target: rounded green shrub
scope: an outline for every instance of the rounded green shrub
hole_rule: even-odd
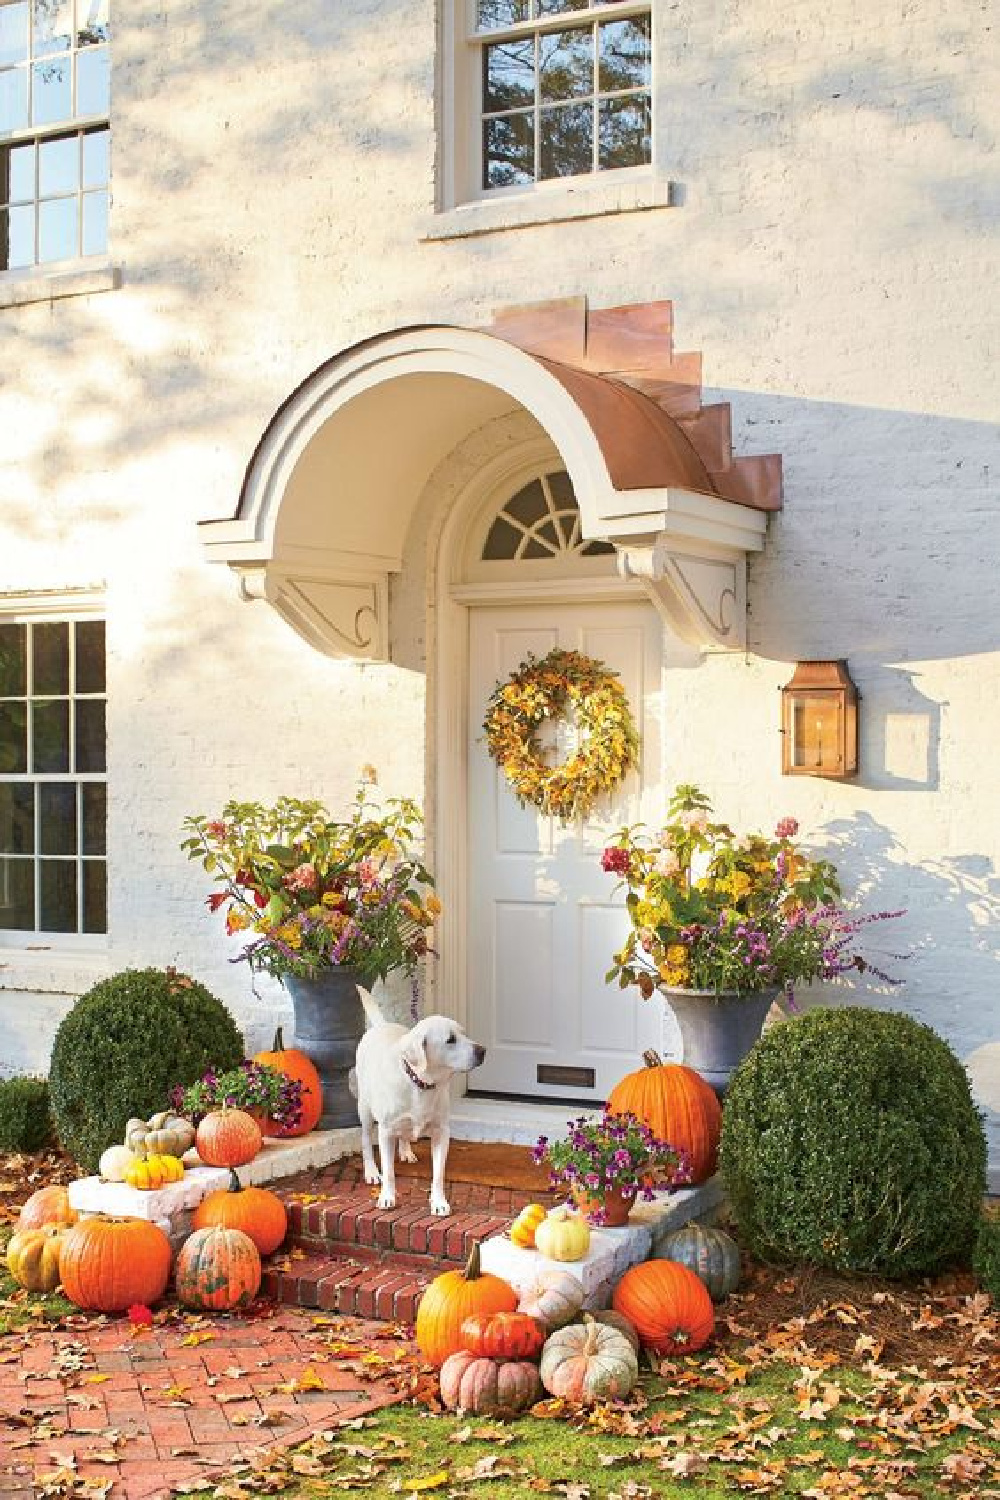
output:
[[[769,1030],[734,1074],[724,1103],[720,1164],[744,1243],[763,1258],[804,1262],[848,1272],[874,1272],[889,1276],[928,1273],[954,1260],[968,1263],[978,1228],[985,1185],[987,1150],[981,1116],[973,1103],[968,1078],[958,1058],[934,1031],[903,1014],[857,1008],[817,1010]]]
[[[0,1149],[10,1151],[35,1152],[53,1142],[54,1134],[50,1105],[49,1086],[44,1078],[18,1076],[0,1081]]]
[[[972,1267],[981,1289],[989,1295],[995,1307],[1000,1309],[1000,1209],[995,1208],[982,1214],[972,1260]]]
[[[126,970],[101,981],[79,999],[58,1029],[51,1056],[49,1079],[56,1132],[63,1147],[80,1165],[93,1172],[105,1147],[123,1140],[126,1121],[133,1116],[143,1118],[168,1106],[171,1085],[190,1085],[210,1067],[230,1069],[244,1059],[243,1038],[227,1008],[201,984],[173,970]]]

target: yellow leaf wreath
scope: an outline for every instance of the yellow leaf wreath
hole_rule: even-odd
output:
[[[555,648],[540,660],[530,655],[505,682],[498,683],[489,700],[484,725],[489,753],[503,771],[517,799],[565,820],[588,814],[598,797],[613,790],[637,762],[639,738],[621,680],[600,661],[578,652]],[[571,706],[583,733],[579,749],[562,763],[552,767],[544,761],[537,733],[544,720],[561,718]]]

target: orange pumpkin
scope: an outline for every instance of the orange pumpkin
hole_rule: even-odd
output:
[[[471,1353],[486,1357],[508,1360],[538,1359],[545,1340],[545,1332],[536,1320],[521,1312],[498,1312],[489,1314],[477,1314],[464,1320],[460,1331],[463,1347]]]
[[[250,1114],[237,1108],[223,1108],[209,1112],[199,1123],[196,1134],[195,1143],[199,1157],[205,1165],[235,1167],[245,1164],[256,1157],[262,1146],[262,1133],[260,1127]]]
[[[273,1068],[289,1078],[297,1081],[302,1085],[301,1101],[302,1113],[298,1124],[294,1127],[281,1125],[269,1119],[265,1124],[264,1133],[269,1136],[290,1137],[303,1135],[315,1129],[322,1113],[323,1104],[321,1079],[316,1067],[303,1051],[283,1047],[282,1030],[280,1026],[276,1032],[272,1050],[256,1053],[254,1061]]]
[[[91,1216],[80,1221],[64,1231],[60,1252],[59,1267],[64,1294],[81,1309],[105,1312],[121,1311],[134,1304],[151,1305],[163,1295],[169,1279],[171,1259],[170,1245],[164,1232],[148,1220]]]
[[[633,1324],[643,1345],[659,1354],[691,1353],[703,1347],[711,1337],[714,1329],[714,1310],[710,1295],[698,1276],[685,1266],[666,1260],[657,1259],[640,1263],[630,1268],[614,1290],[613,1307]]]
[[[242,1186],[235,1170],[230,1168],[230,1183],[229,1188],[211,1193],[200,1203],[193,1214],[192,1225],[195,1230],[219,1225],[240,1230],[252,1239],[260,1255],[265,1256],[275,1251],[284,1239],[287,1231],[287,1211],[284,1203],[276,1194],[266,1189]]]
[[[175,1286],[178,1299],[184,1306],[199,1310],[222,1311],[245,1306],[253,1301],[260,1287],[261,1275],[260,1257],[254,1242],[242,1231],[218,1225],[193,1231],[178,1253],[175,1269]]]
[[[631,1112],[650,1128],[656,1137],[686,1152],[691,1164],[691,1182],[697,1184],[705,1181],[716,1172],[721,1128],[721,1105],[712,1087],[693,1069],[677,1063],[662,1063],[654,1050],[644,1053],[644,1067],[622,1079],[610,1092],[607,1108],[613,1112]]]
[[[465,1268],[442,1273],[431,1282],[424,1292],[418,1308],[415,1327],[416,1342],[422,1354],[432,1363],[440,1366],[449,1355],[463,1349],[461,1330],[463,1322],[474,1315],[517,1311],[518,1295],[504,1279],[481,1271],[479,1244],[475,1243]]]
[[[58,1224],[69,1225],[77,1221],[78,1216],[69,1203],[68,1192],[65,1186],[52,1185],[39,1189],[33,1193],[24,1204],[20,1212],[17,1225],[18,1229],[39,1228],[48,1224]]]

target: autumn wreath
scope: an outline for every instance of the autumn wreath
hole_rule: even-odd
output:
[[[521,804],[531,804],[564,820],[588,814],[598,797],[613,790],[637,762],[639,738],[621,681],[604,663],[578,652],[555,648],[540,660],[530,655],[507,680],[497,685],[490,698],[484,723],[488,748]],[[543,758],[538,733],[543,721],[562,718],[572,708],[581,733],[580,747],[565,761],[552,767]]]

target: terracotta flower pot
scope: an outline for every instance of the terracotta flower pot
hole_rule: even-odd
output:
[[[573,1190],[573,1198],[575,1205],[589,1217],[600,1213],[604,1214],[602,1221],[604,1227],[621,1227],[626,1224],[638,1193],[638,1189],[613,1188],[606,1190],[603,1196],[593,1196],[579,1189]]]

